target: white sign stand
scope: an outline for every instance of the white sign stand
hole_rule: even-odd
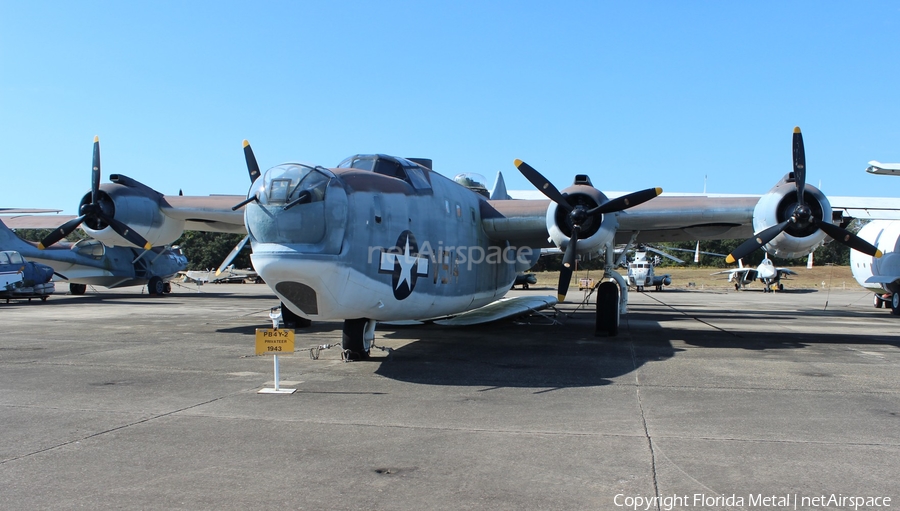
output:
[[[264,388],[259,390],[257,394],[276,394],[289,395],[294,393],[297,390],[293,388],[280,388],[279,383],[280,379],[279,362],[279,356],[277,355],[273,355],[274,361],[274,388]],[[270,310],[269,316],[273,323],[273,329],[277,330],[279,322],[281,318],[281,311],[276,312],[276,307]]]

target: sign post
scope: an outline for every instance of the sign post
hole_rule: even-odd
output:
[[[281,318],[281,314],[278,308],[272,308],[269,315],[273,323],[273,328],[269,329],[260,328],[256,329],[256,355],[272,354],[274,359],[274,388],[264,388],[258,391],[258,393],[265,394],[293,394],[297,389],[280,388],[279,354],[286,353],[293,354],[295,343],[295,333],[293,329],[278,329],[278,323]]]

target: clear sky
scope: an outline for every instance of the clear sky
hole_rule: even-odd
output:
[[[169,195],[245,194],[249,185],[240,142],[249,138],[263,169],[290,160],[333,166],[350,154],[375,152],[433,159],[435,170],[450,177],[460,172],[483,173],[491,185],[497,171],[503,171],[510,189],[530,188],[511,163],[520,157],[564,188],[576,173],[587,173],[600,190],[634,190],[658,185],[672,192],[700,192],[708,175],[708,192],[763,193],[791,168],[791,129],[799,124],[805,137],[809,182],[831,195],[900,196],[900,178],[865,174],[867,161],[900,162],[900,115],[897,88],[900,65],[900,6],[896,1],[846,2],[652,2],[438,1],[54,2],[0,0],[0,97],[1,207],[55,207],[74,215],[80,197],[90,188],[91,139],[100,136],[104,182],[110,173],[123,173]]]

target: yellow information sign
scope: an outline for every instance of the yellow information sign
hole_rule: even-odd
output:
[[[293,329],[274,329],[256,328],[256,355],[270,354],[277,355],[293,354],[295,343],[295,333]]]

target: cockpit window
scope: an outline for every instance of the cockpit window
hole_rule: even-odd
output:
[[[431,185],[427,173],[417,164],[404,158],[382,155],[356,155],[343,160],[337,168],[350,168],[369,171],[405,181],[418,190],[431,190]]]
[[[24,264],[25,262],[24,258],[22,257],[20,253],[16,252],[12,251],[14,252],[8,252],[11,264]]]
[[[0,264],[11,264],[8,252],[0,252]]]

